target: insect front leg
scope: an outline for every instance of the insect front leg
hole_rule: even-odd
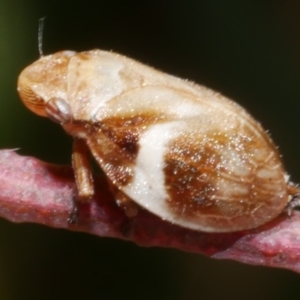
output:
[[[76,197],[74,200],[74,206],[72,211],[69,217],[68,222],[72,224],[78,222],[78,203],[88,203],[94,194],[94,189],[93,180],[90,163],[89,162],[89,152],[87,147],[84,141],[80,139],[74,138],[73,144],[72,163],[77,190],[76,193]]]
[[[91,168],[89,161],[89,156],[90,156],[88,148],[86,144],[82,139],[74,138],[73,145],[72,164],[74,172],[77,189],[77,197],[78,201],[83,202],[87,202],[91,199],[94,194],[94,189],[92,173]]]

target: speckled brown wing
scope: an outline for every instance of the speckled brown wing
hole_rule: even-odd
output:
[[[146,209],[173,223],[193,229],[207,231],[232,231],[256,227],[275,217],[281,212],[288,201],[287,180],[275,147],[269,138],[255,121],[240,108],[242,114],[238,115],[231,109],[231,104],[223,106],[215,105],[214,101],[203,101],[192,93],[163,86],[146,86],[128,91],[109,101],[99,110],[95,116],[93,129],[87,140],[88,146],[115,189],[120,191]]]

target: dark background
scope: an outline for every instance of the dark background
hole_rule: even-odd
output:
[[[16,92],[16,83],[18,75],[23,68],[38,58],[37,35],[38,18],[46,16],[43,47],[45,54],[67,49],[79,51],[97,48],[119,52],[172,74],[198,82],[221,92],[244,106],[270,133],[282,154],[286,168],[295,182],[300,182],[299,156],[300,72],[300,1],[211,0],[159,1],[74,1],[1,0],[0,8],[0,148],[20,148],[19,153],[38,157],[44,160],[57,163],[70,163],[71,141],[58,126],[29,112],[21,103]],[[193,299],[298,299],[300,295],[300,275],[284,270],[250,266],[228,261],[217,261],[193,254],[180,252],[172,249],[142,248],[130,243],[48,228],[31,224],[13,224],[0,219],[0,300],[25,299],[170,299],[174,300]]]

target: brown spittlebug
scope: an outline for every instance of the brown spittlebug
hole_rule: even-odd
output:
[[[106,175],[109,184],[118,204],[125,208],[128,215],[133,215],[137,212],[130,203],[135,203],[137,208],[141,207],[174,224],[199,231],[214,232],[227,232],[255,228],[273,219],[280,214],[292,199],[298,198],[298,189],[290,183],[277,150],[271,139],[258,123],[242,108],[234,102],[207,88],[166,74],[119,54],[98,50],[83,52],[63,51],[52,55],[44,56],[29,66],[20,74],[18,82],[18,92],[25,105],[35,113],[59,123],[74,139],[72,162],[80,201],[88,201],[94,193],[93,182],[88,160],[90,152]]]

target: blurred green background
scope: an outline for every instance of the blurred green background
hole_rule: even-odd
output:
[[[47,161],[59,163],[70,163],[71,139],[55,124],[32,114],[20,103],[16,90],[17,76],[23,68],[38,58],[37,33],[38,19],[46,16],[43,47],[45,54],[67,49],[79,51],[97,48],[119,52],[172,74],[198,82],[221,92],[244,106],[269,132],[282,153],[286,168],[295,182],[300,182],[299,156],[300,150],[299,136],[300,94],[300,1],[215,0],[205,1],[196,0],[150,1],[77,1],[0,0],[0,148],[20,148],[19,153],[38,157]],[[169,249],[141,248],[130,243],[48,228],[31,224],[13,224],[0,219],[0,300],[31,299],[170,299],[174,300],[193,299],[297,299],[300,295],[300,275],[284,270],[250,266],[228,261],[218,261],[197,255]]]

